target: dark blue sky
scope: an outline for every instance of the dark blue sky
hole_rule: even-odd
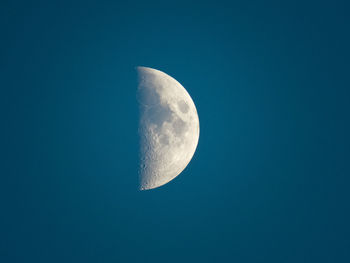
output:
[[[2,1],[0,5],[0,98],[1,112],[0,219],[0,262],[241,262],[289,262],[350,262],[349,167],[350,146],[349,103],[349,45],[349,5],[344,1],[197,1],[132,1],[125,3],[117,1]],[[182,174],[165,186],[151,191],[137,192],[137,161],[138,145],[137,128],[136,73],[134,68],[139,65],[159,69],[174,77],[187,89],[197,106],[201,127],[199,145],[192,161]]]

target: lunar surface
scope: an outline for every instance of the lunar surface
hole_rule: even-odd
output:
[[[199,136],[199,121],[196,108],[190,96],[182,85],[173,78],[166,74],[158,70],[145,67],[137,67],[138,77],[138,100],[140,108],[139,134],[140,136],[140,157],[139,184],[140,190],[146,190],[156,188],[165,184],[172,180],[182,172],[191,160],[197,147]]]

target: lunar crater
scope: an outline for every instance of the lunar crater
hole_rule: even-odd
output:
[[[165,135],[161,135],[159,140],[161,144],[165,145],[169,145],[169,136],[164,134]]]

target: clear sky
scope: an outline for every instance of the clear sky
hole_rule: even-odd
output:
[[[349,105],[349,30],[350,22],[348,1],[64,1],[5,1],[0,2],[0,105],[1,109],[0,218],[0,262],[60,262],[237,262],[241,263],[350,262],[349,167],[350,146]],[[179,81],[187,90],[196,104],[200,122],[200,136],[197,151],[185,171],[165,186],[149,191],[138,192],[137,169],[138,140],[137,129],[138,118],[136,66],[146,66],[162,70]]]

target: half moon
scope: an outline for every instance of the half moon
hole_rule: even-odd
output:
[[[190,96],[183,86],[173,78],[161,71],[146,67],[137,67],[138,77],[138,98],[140,109],[139,131],[140,139],[140,157],[139,184],[140,190],[144,190],[156,188],[169,182],[181,173],[186,167],[192,158],[197,147],[199,136],[199,121],[196,108]]]

